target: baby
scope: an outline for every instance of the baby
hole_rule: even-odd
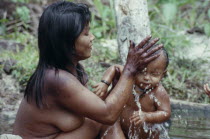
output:
[[[159,139],[161,124],[166,121],[170,118],[171,112],[169,96],[164,88],[160,82],[166,73],[169,61],[167,51],[163,48],[158,51],[159,57],[154,60],[148,64],[146,68],[135,75],[135,82],[133,92],[130,96],[128,101],[123,110],[121,114],[119,122],[123,132],[126,138],[131,138],[146,139],[148,138]],[[95,90],[94,93],[103,98],[108,95],[107,91],[109,86],[116,76],[118,74],[123,71],[123,66],[119,65],[114,65],[107,69],[100,83],[94,86]]]

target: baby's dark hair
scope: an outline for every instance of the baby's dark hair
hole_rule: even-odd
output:
[[[166,70],[169,64],[169,58],[167,50],[163,47],[163,49],[162,47],[159,51],[161,52],[162,51],[166,61],[165,60],[166,64],[165,62],[165,68]]]
[[[163,52],[163,54],[165,58],[166,62],[165,60],[165,68],[166,70],[169,64],[169,58],[167,50],[163,47],[160,49],[151,55],[153,55],[158,54],[162,52]],[[148,52],[152,49],[158,46],[158,44],[154,45],[146,52]]]

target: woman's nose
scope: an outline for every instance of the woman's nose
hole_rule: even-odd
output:
[[[90,38],[92,42],[95,38],[95,36],[91,33],[90,34]]]

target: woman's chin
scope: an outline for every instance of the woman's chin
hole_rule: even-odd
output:
[[[91,53],[90,55],[87,55],[80,58],[80,60],[84,60],[90,58],[91,57]]]

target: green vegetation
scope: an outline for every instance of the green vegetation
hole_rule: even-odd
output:
[[[207,69],[204,65],[208,59],[195,59],[195,60],[184,58],[185,54],[182,50],[190,48],[191,42],[187,40],[185,35],[181,33],[196,27],[203,31],[206,36],[210,36],[210,26],[209,22],[210,14],[209,5],[209,1],[184,0],[180,1],[172,0],[158,0],[154,1],[148,1],[149,7],[149,13],[151,24],[151,28],[153,37],[160,37],[162,42],[169,53],[170,59],[170,63],[167,76],[163,81],[163,83],[171,97],[178,99],[186,100],[195,102],[206,103],[210,102],[209,98],[204,94],[202,86],[207,82]],[[112,2],[110,7],[102,4],[100,0],[95,0],[93,1],[98,12],[98,15],[92,15],[91,30],[96,37],[92,57],[86,61],[82,62],[89,76],[89,86],[99,81],[106,67],[102,67],[101,62],[110,63],[108,64],[120,63],[118,54],[105,47],[101,46],[102,38],[108,39],[112,39],[116,38],[116,31],[113,4]],[[38,61],[37,42],[37,38],[33,36],[26,30],[20,33],[16,31],[10,33],[6,33],[6,28],[5,24],[9,21],[3,18],[0,22],[0,38],[5,39],[14,40],[25,45],[24,50],[16,53],[9,52],[5,52],[0,55],[3,59],[13,59],[17,60],[17,64],[14,65],[12,75],[17,78],[21,85],[25,85],[28,79],[34,70]],[[31,17],[26,7],[18,7],[14,14],[18,19],[23,21],[25,24],[29,25],[27,22]],[[30,0],[14,0],[12,1],[30,3]],[[0,66],[2,72],[3,66]]]
[[[17,50],[17,53],[16,53],[9,51],[5,51],[1,53],[0,52],[0,57],[1,57],[6,60],[7,59],[13,59],[17,61],[17,63],[11,68],[13,68],[12,75],[19,81],[20,85],[25,86],[32,73],[35,69],[38,61],[38,53],[36,45],[38,40],[27,32],[20,33],[16,32],[8,35],[4,35],[5,39],[15,40],[20,43],[25,44],[25,46],[23,50],[21,51]],[[0,68],[4,68],[2,67],[4,66],[0,67]]]
[[[22,7],[17,7],[16,9],[16,13],[18,17],[19,18],[21,18],[19,19],[26,23],[29,21],[30,17],[29,13],[30,13],[29,9],[25,6],[20,6]]]
[[[165,46],[169,53],[170,60],[170,64],[168,70],[168,76],[164,79],[163,83],[167,90],[170,95],[174,98],[196,102],[202,102],[206,103],[210,101],[207,96],[203,92],[203,84],[207,82],[206,74],[208,69],[203,66],[207,61],[207,59],[197,59],[193,60],[189,58],[184,58],[185,54],[184,50],[188,49],[192,46],[191,42],[186,39],[186,35],[179,32],[185,32],[195,27],[199,28],[204,31],[205,35],[209,36],[209,31],[210,23],[209,25],[210,16],[207,14],[210,10],[208,9],[209,5],[209,1],[184,0],[182,1],[169,0],[160,0],[156,3],[150,1],[149,6],[150,7],[149,12],[151,23],[151,28],[153,36],[161,38],[161,41]]]

